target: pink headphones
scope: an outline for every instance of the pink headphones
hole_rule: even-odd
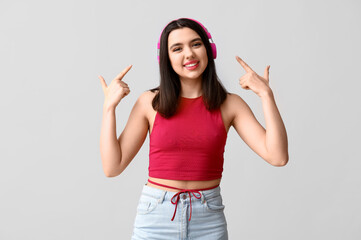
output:
[[[216,46],[212,39],[210,32],[208,32],[208,30],[198,21],[193,19],[187,18],[188,19],[196,22],[204,29],[207,34],[208,38],[210,42],[211,47],[213,55],[213,58],[216,59],[217,53]],[[159,57],[160,43],[161,35],[160,35],[157,45],[157,53],[158,51],[157,57],[159,63]],[[165,27],[164,27],[162,31],[163,33],[163,31]],[[169,24],[168,22],[167,26]]]

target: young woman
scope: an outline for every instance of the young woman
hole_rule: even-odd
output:
[[[124,69],[108,86],[103,78],[99,76],[105,96],[100,142],[101,158],[105,175],[111,178],[122,173],[135,156],[143,144],[149,131],[150,142],[149,163],[149,179],[143,189],[138,205],[132,239],[208,239],[228,239],[227,226],[220,188],[223,166],[223,156],[228,130],[232,126],[249,147],[271,165],[284,166],[288,161],[288,147],[286,130],[276,105],[272,91],[269,85],[269,66],[266,67],[263,78],[255,72],[240,58],[235,57],[247,73],[238,80],[242,88],[255,92],[262,100],[267,132],[259,123],[246,103],[236,94],[227,92],[217,77],[214,60],[217,52],[215,44],[211,40],[211,35],[203,25],[196,20],[181,18],[171,22],[163,29],[158,45],[159,53],[158,57],[161,79],[158,87],[145,92],[138,98],[131,112],[127,124],[117,140],[115,122],[115,109],[123,97],[127,96],[130,91],[127,83],[122,80],[126,73],[131,69],[131,65]]]

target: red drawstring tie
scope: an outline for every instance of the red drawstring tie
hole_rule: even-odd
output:
[[[191,197],[191,193],[194,194],[192,195],[198,199],[202,198],[201,197],[201,193],[197,190],[193,190],[185,189],[177,193],[173,196],[171,200],[172,204],[175,204],[175,210],[172,218],[171,221],[173,221],[176,213],[177,207],[178,202],[180,198],[180,194],[183,193],[187,193],[189,194],[190,204],[190,214],[189,221],[191,220],[192,210]],[[199,197],[196,196],[195,193],[199,194]],[[174,203],[174,199],[176,196],[176,200]]]
[[[200,199],[201,197],[201,193],[198,191],[203,191],[212,189],[218,187],[219,185],[213,187],[201,189],[181,189],[169,186],[154,182],[148,179],[148,183],[149,182],[156,185],[169,188],[175,189],[180,191],[175,194],[171,199],[172,204],[175,204],[175,210],[172,218],[171,221],[173,221],[176,214],[177,206],[178,202],[180,198],[180,194],[183,193],[188,193],[190,201],[190,213],[189,222],[191,219],[192,211],[191,196],[191,192],[195,198]],[[198,194],[199,196],[195,195]],[[174,201],[175,198],[175,203]]]

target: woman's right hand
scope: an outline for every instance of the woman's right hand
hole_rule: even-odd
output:
[[[109,86],[108,87],[103,77],[99,75],[98,77],[99,77],[103,90],[105,97],[104,106],[108,107],[113,108],[115,109],[123,97],[124,97],[129,94],[130,91],[127,83],[123,82],[122,79],[127,72],[131,69],[132,65],[130,65],[127,67],[113,79]]]

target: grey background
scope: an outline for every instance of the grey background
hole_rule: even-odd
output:
[[[241,139],[232,127],[229,132],[226,146],[223,179],[221,185],[230,239],[260,240],[265,239],[361,239],[360,148],[360,82],[361,2],[356,0],[336,1],[202,1],[141,1],[137,0],[127,1],[0,1],[0,70],[1,76],[0,99],[1,116],[0,133],[0,239],[130,239],[138,200],[148,172],[149,137],[123,174],[114,178],[105,177],[100,160],[99,141],[104,95],[97,75],[102,75],[108,83],[130,63],[133,67],[123,80],[129,84],[131,92],[117,107],[117,136],[123,130],[133,104],[142,92],[158,85],[159,79],[156,46],[161,30],[171,20],[181,17],[196,18],[208,28],[218,49],[217,72],[228,91],[239,94],[250,106],[260,123],[265,126],[261,101],[255,93],[242,89],[237,80],[245,73],[234,57],[239,54],[260,76],[270,64],[270,84],[288,133],[290,159],[288,165],[278,168],[270,165],[253,152]]]

